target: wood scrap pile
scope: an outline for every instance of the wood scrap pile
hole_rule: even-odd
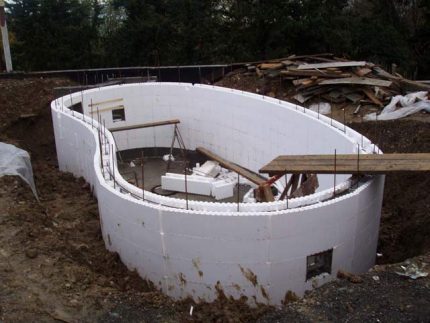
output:
[[[405,79],[399,73],[394,75],[387,72],[380,67],[372,63],[363,61],[353,61],[336,57],[332,54],[317,54],[300,56],[292,55],[286,58],[248,64],[247,68],[250,73],[256,73],[259,77],[278,78],[282,80],[289,80],[294,86],[293,98],[302,104],[310,100],[326,101],[332,103],[339,103],[348,102],[374,104],[380,107],[386,105],[392,96],[412,91],[430,90],[430,85]]]

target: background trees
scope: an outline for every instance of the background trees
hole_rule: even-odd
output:
[[[274,1],[254,0],[22,0],[10,0],[7,7],[10,32],[14,40],[12,51],[15,67],[26,70],[36,70],[114,66],[205,64],[258,60],[289,55],[293,53],[302,54],[328,51],[358,59],[366,59],[388,65],[394,63],[407,73],[423,78],[430,78],[430,0],[280,0]]]

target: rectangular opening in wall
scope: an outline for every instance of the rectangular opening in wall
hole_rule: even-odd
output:
[[[112,110],[112,116],[113,122],[125,121],[125,111],[124,107],[120,107],[122,108],[117,108]]]
[[[306,280],[308,280],[323,273],[331,274],[332,266],[332,261],[333,249],[314,254],[307,257],[307,263]]]
[[[83,113],[82,103],[81,102],[77,102],[79,103],[76,103],[70,106],[69,109],[75,111],[79,113]]]

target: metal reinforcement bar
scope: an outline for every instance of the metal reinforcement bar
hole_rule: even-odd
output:
[[[336,159],[331,155],[303,155],[279,156],[263,167],[258,171],[261,173],[267,173],[271,175],[276,175],[288,173],[296,174],[301,173],[328,174],[384,174],[398,172],[426,172],[430,171],[430,153],[399,154],[337,154]]]

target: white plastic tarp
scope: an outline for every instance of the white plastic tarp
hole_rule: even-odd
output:
[[[13,145],[0,142],[0,177],[7,175],[15,175],[21,177],[31,188],[34,195],[38,199],[37,193],[34,181],[30,156],[27,151],[18,148]]]
[[[430,113],[430,101],[428,98],[428,92],[424,91],[419,92],[411,93],[405,96],[398,95],[393,97],[391,101],[382,111],[379,115],[372,113],[365,116],[364,120],[368,121],[383,120],[392,120],[401,118],[415,113],[424,110]],[[398,108],[399,103],[400,107]]]

